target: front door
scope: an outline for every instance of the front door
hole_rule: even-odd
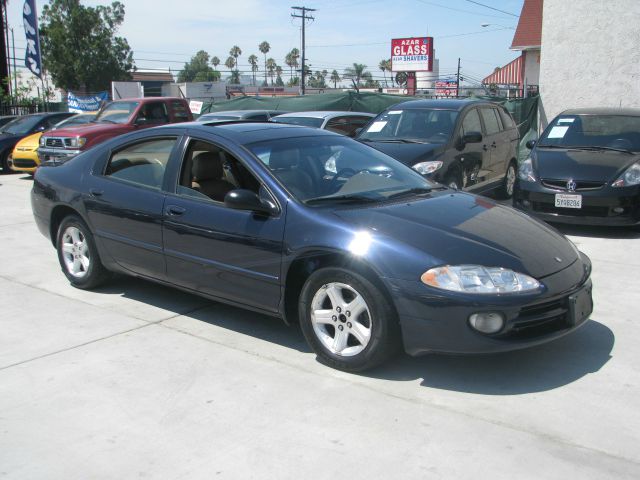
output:
[[[483,136],[483,141],[479,143],[461,143],[462,150],[455,149],[457,158],[462,166],[464,173],[464,181],[463,188],[472,190],[485,184],[488,178],[491,174],[490,159],[490,153],[486,146],[486,140]],[[477,107],[471,109],[465,112],[460,124],[460,130],[457,136],[459,143],[465,134],[474,133],[483,133],[482,125]]]
[[[272,196],[248,168],[226,149],[210,141],[191,139],[188,144],[181,169],[176,179],[175,192],[168,195],[163,214],[164,249],[169,280],[182,286],[210,295],[277,313],[280,300],[280,274],[285,218],[285,212],[270,216],[256,214],[250,211],[230,209],[224,205],[224,196],[230,190],[240,188],[252,190],[270,201],[274,201]]]

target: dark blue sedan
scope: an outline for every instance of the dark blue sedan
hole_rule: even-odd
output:
[[[425,180],[421,175],[373,148],[330,132],[285,124],[232,123],[211,125],[192,123],[148,129],[110,140],[60,166],[42,167],[36,173],[32,194],[32,205],[37,225],[56,247],[62,270],[74,287],[89,289],[100,285],[114,272],[130,274],[193,292],[202,296],[283,318],[286,323],[299,323],[309,344],[323,362],[341,370],[358,371],[380,364],[402,346],[411,356],[431,352],[475,353],[504,351],[542,343],[569,333],[585,322],[592,311],[590,261],[560,234],[534,219],[481,197],[452,190]]]

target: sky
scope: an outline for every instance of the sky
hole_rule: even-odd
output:
[[[455,76],[459,57],[463,77],[470,83],[478,82],[499,66],[505,65],[520,54],[509,49],[524,0],[354,0],[232,0],[184,0],[177,2],[150,0],[121,0],[125,7],[125,20],[118,33],[126,38],[133,51],[137,69],[159,69],[177,71],[199,50],[205,50],[212,56],[218,56],[223,64],[232,46],[237,45],[243,50],[238,62],[240,70],[249,70],[248,56],[255,53],[263,64],[264,58],[257,47],[265,39],[272,46],[268,55],[284,68],[286,82],[289,70],[284,61],[287,52],[301,45],[300,19],[293,19],[291,6],[303,6],[316,9],[306,29],[307,61],[313,71],[336,69],[340,73],[355,62],[367,65],[374,78],[382,81],[383,73],[378,67],[379,62],[390,57],[390,39],[417,36],[434,36],[435,57],[440,60],[440,78]],[[8,22],[15,32],[16,57],[23,58],[25,44],[21,13],[23,0],[8,0]],[[81,3],[90,7],[108,2],[88,0]],[[38,11],[48,2],[36,0]],[[227,68],[218,66],[225,74]]]

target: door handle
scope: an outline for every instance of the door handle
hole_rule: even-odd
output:
[[[171,205],[167,207],[167,214],[173,216],[179,216],[185,213],[186,209],[185,208],[173,205]]]
[[[493,148],[497,148],[496,142],[494,141],[491,146]]]
[[[489,149],[488,148],[486,144],[484,144],[483,147],[482,147],[485,152]]]
[[[104,192],[105,191],[94,188],[90,188],[89,191],[90,195],[94,197],[99,197],[103,195]]]

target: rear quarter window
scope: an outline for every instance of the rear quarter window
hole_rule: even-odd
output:
[[[189,112],[186,105],[182,102],[178,101],[171,101],[170,106],[173,113],[173,122],[175,123],[189,121],[190,117]]]

